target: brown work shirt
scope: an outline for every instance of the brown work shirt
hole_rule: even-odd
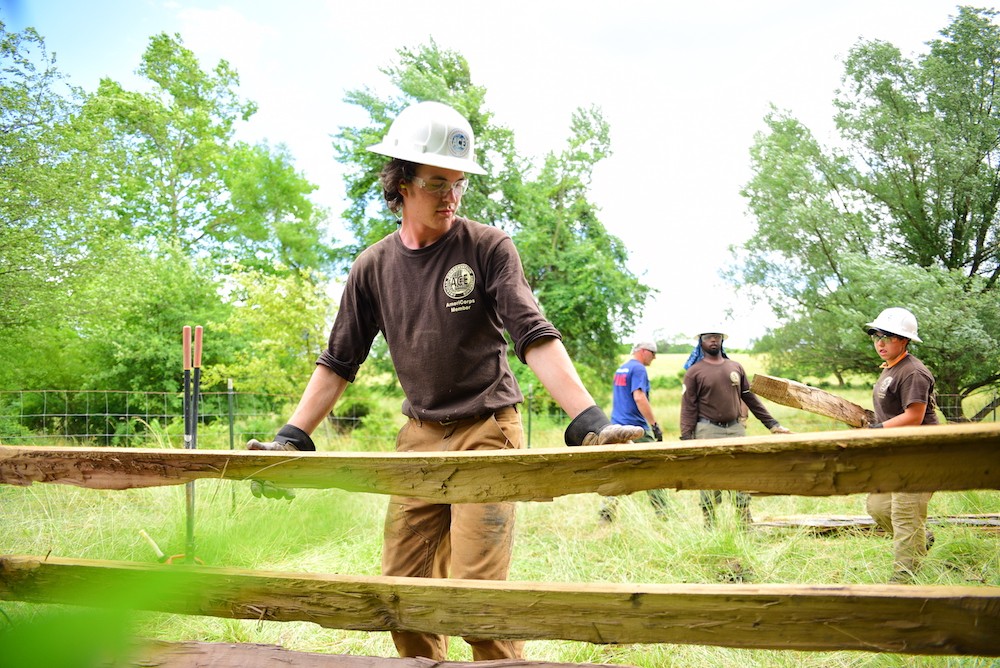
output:
[[[742,365],[725,357],[720,365],[702,360],[694,364],[686,371],[683,381],[681,404],[680,433],[684,437],[692,438],[699,418],[725,424],[738,420],[742,412],[741,402],[769,429],[778,424],[757,396],[751,392],[748,379]]]
[[[351,267],[327,348],[317,361],[352,382],[377,333],[383,333],[405,397],[401,412],[418,420],[443,421],[486,414],[524,400],[509,365],[504,330],[510,334],[516,356],[523,361],[526,348],[541,338],[562,338],[556,328],[545,319],[525,278],[520,258],[509,235],[496,228],[458,217],[449,231],[432,245],[418,249],[407,249],[396,231],[362,252]]]
[[[906,354],[900,361],[890,367],[884,367],[880,376],[873,389],[873,404],[877,422],[883,422],[904,412],[907,406],[916,403],[926,403],[925,413],[921,424],[939,424],[935,409],[935,378],[921,361],[910,354]]]

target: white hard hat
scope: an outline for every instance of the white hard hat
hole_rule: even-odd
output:
[[[721,326],[714,329],[709,329],[703,330],[698,334],[696,338],[700,340],[701,336],[707,334],[716,333],[721,335],[723,340],[728,339],[728,335]]]
[[[375,153],[416,163],[434,166],[476,174],[486,174],[485,170],[475,162],[474,136],[469,121],[451,107],[438,102],[424,101],[412,105],[403,110],[395,119],[381,142],[366,149]]]
[[[903,337],[920,343],[921,339],[917,336],[917,321],[915,317],[909,310],[899,307],[891,307],[883,310],[874,321],[867,323],[866,327],[869,334],[876,330]]]

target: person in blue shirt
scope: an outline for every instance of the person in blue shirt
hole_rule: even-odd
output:
[[[653,342],[640,342],[633,347],[631,357],[615,371],[613,382],[613,397],[612,420],[614,424],[638,426],[644,430],[645,434],[634,442],[651,442],[663,440],[663,432],[658,424],[649,400],[650,383],[646,367],[650,365],[657,355],[657,345]],[[647,492],[657,517],[666,518],[666,500],[664,490],[652,489]],[[618,503],[618,497],[606,497],[600,510],[599,517],[602,522],[609,523],[614,521]]]

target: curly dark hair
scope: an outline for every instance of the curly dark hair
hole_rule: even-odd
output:
[[[384,198],[389,209],[394,213],[398,214],[403,204],[403,197],[400,191],[401,184],[410,183],[416,175],[418,164],[397,158],[393,158],[382,169],[379,176]]]

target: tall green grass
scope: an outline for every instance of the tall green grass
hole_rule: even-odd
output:
[[[641,583],[774,583],[861,584],[886,582],[891,569],[890,540],[866,534],[843,533],[817,536],[804,529],[740,531],[728,502],[721,509],[721,526],[711,533],[701,526],[696,491],[669,492],[670,518],[657,520],[643,492],[622,500],[616,522],[609,526],[598,523],[599,496],[590,494],[561,497],[550,503],[520,503],[512,579],[530,581]],[[195,554],[208,565],[291,572],[378,575],[384,497],[329,490],[301,490],[292,503],[252,498],[245,484],[199,480],[196,486]],[[139,534],[145,529],[168,555],[185,553],[184,487],[120,491],[102,491],[38,484],[28,488],[0,487],[5,553],[153,562],[156,555]],[[642,666],[794,666],[987,666],[990,661],[973,658],[917,658],[850,652],[816,653],[747,650],[681,645],[596,646],[564,641],[530,641],[527,648],[529,658],[552,661],[625,663]],[[389,634],[328,630],[309,623],[281,623],[144,613],[136,615],[135,634],[159,639],[267,643],[304,651],[394,656]],[[938,540],[918,578],[923,584],[1000,586],[1000,555],[997,534],[969,527],[937,526]],[[790,514],[862,514],[863,496],[844,497],[765,497],[753,499],[752,509],[756,518]],[[931,514],[988,512],[998,507],[1000,492],[936,493]],[[46,618],[55,607],[0,601],[6,624],[21,627]],[[457,638],[450,649],[452,660],[470,660],[468,648]]]
[[[622,499],[616,521],[608,526],[597,522],[601,498],[594,493],[561,497],[549,503],[520,503],[511,580],[532,581],[639,583],[777,583],[862,584],[887,582],[891,569],[891,543],[887,538],[859,532],[816,535],[805,529],[757,529],[747,533],[738,529],[728,498],[720,510],[720,526],[712,532],[702,527],[696,491],[670,491],[670,516],[664,521],[655,517],[644,492]],[[363,575],[378,575],[385,497],[332,490],[301,490],[292,502],[255,499],[246,484],[204,480],[196,483],[195,555],[208,565],[273,571]],[[186,552],[184,486],[105,492],[37,483],[30,487],[0,486],[0,553],[153,562],[156,556],[139,532],[145,530],[169,556]],[[529,641],[528,658],[549,661],[619,663],[648,667],[729,666],[741,667],[997,666],[995,659],[967,657],[916,657],[859,652],[814,653],[790,651],[748,650],[678,644],[603,646],[564,641]],[[389,634],[328,630],[307,622],[284,623],[148,613],[129,615],[134,635],[167,640],[192,640],[276,644],[295,650],[359,655],[396,656]],[[1000,536],[972,527],[935,526],[937,541],[917,579],[920,584],[1000,586]],[[93,619],[71,606],[36,605],[0,600],[0,666],[7,665],[3,658],[4,638],[13,638],[26,629],[68,628],[73,619]],[[863,515],[863,495],[836,497],[757,497],[751,507],[755,519],[794,514]],[[931,501],[930,515],[998,512],[1000,491],[938,492]],[[653,407],[670,440],[676,439],[680,391],[675,388],[652,393]],[[844,428],[827,420],[769,403],[775,418],[797,432]],[[533,418],[533,447],[561,447],[564,422]],[[81,651],[62,662],[47,653],[44,634],[34,636],[39,666],[90,666]],[[661,355],[651,368],[654,377],[675,374],[687,356]],[[329,435],[320,449],[359,449],[357,435]],[[451,641],[450,660],[471,660],[471,653],[461,639]],[[870,391],[860,387],[837,393],[870,407]],[[766,434],[766,430],[751,416],[749,434]],[[754,358],[735,357],[754,373]],[[70,616],[53,626],[53,614]]]

